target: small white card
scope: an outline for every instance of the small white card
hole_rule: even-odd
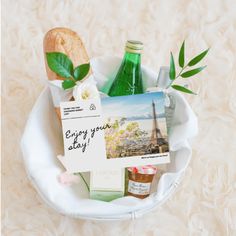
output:
[[[58,157],[67,170],[70,173],[113,169],[115,168],[120,169],[125,167],[146,165],[151,164],[161,164],[169,162],[169,147],[167,139],[167,134],[164,104],[164,94],[160,92],[128,96],[102,98],[101,102],[99,99],[84,100],[80,101],[64,102],[60,104],[64,144],[64,156],[58,156]]]

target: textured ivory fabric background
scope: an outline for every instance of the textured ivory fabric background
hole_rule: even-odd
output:
[[[3,59],[2,84],[3,120],[2,191],[3,208],[2,219],[3,235],[20,236],[55,236],[64,235],[72,236],[76,235],[87,236],[129,236],[134,229],[136,236],[199,235],[212,236],[236,235],[236,0],[230,0],[154,0],[101,1],[97,0],[88,1],[72,0],[63,1],[55,0],[5,0],[2,7],[3,15],[2,47]],[[185,95],[199,119],[199,135],[193,141],[193,157],[185,177],[178,190],[166,203],[151,213],[140,219],[134,221],[112,222],[99,222],[73,219],[58,214],[44,204],[28,180],[24,168],[19,143],[29,113],[33,105],[46,83],[46,76],[42,48],[43,35],[50,29],[57,26],[63,26],[71,28],[79,33],[84,42],[90,57],[94,57],[102,55],[123,55],[123,49],[126,39],[140,39],[145,45],[142,62],[157,71],[161,65],[168,65],[170,49],[176,55],[183,39],[186,39],[187,53],[189,58],[210,46],[211,50],[204,62],[208,65],[207,69],[196,77],[198,79],[189,80],[189,84],[193,90],[198,92],[198,96]]]

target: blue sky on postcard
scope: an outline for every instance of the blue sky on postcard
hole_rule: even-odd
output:
[[[107,117],[127,117],[141,116],[139,115],[146,116],[151,116],[152,114],[152,101],[154,101],[156,109],[157,115],[162,115],[163,117],[164,111],[164,106],[165,102],[164,95],[162,92],[156,92],[154,93],[149,93],[137,95],[123,96],[115,97],[103,98],[102,100],[102,104],[103,114]]]

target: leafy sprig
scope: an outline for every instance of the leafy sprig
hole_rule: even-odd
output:
[[[50,69],[58,75],[66,79],[62,81],[62,85],[63,89],[68,89],[74,87],[76,84],[76,82],[82,80],[88,73],[90,69],[90,63],[78,65],[75,69],[72,62],[69,57],[65,54],[60,52],[47,52],[46,55],[47,63]]]
[[[196,96],[196,93],[184,87],[180,85],[174,84],[172,83],[175,82],[177,78],[182,77],[183,79],[188,78],[197,74],[207,67],[206,66],[196,67],[198,68],[190,69],[186,70],[186,68],[194,66],[198,63],[205,57],[209,50],[209,48],[196,56],[187,63],[185,65],[185,41],[183,41],[183,42],[180,49],[178,59],[178,63],[180,68],[180,72],[178,73],[176,73],[176,68],[173,55],[171,51],[170,58],[170,67],[169,76],[172,82],[171,83],[168,87],[169,89],[170,85],[172,88],[182,92],[190,94],[195,94]]]

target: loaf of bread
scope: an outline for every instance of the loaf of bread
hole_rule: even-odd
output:
[[[77,33],[69,29],[65,28],[54,28],[47,32],[44,38],[44,44],[43,42],[44,51],[45,63],[47,74],[49,80],[63,80],[65,79],[61,77],[52,71],[48,66],[46,58],[46,53],[49,52],[61,52],[65,54],[72,60],[74,67],[76,67],[81,64],[84,64],[89,62],[89,58],[83,43]],[[56,107],[55,109],[60,119],[60,108]],[[85,78],[85,79],[92,73],[90,68],[90,70],[88,74]]]

